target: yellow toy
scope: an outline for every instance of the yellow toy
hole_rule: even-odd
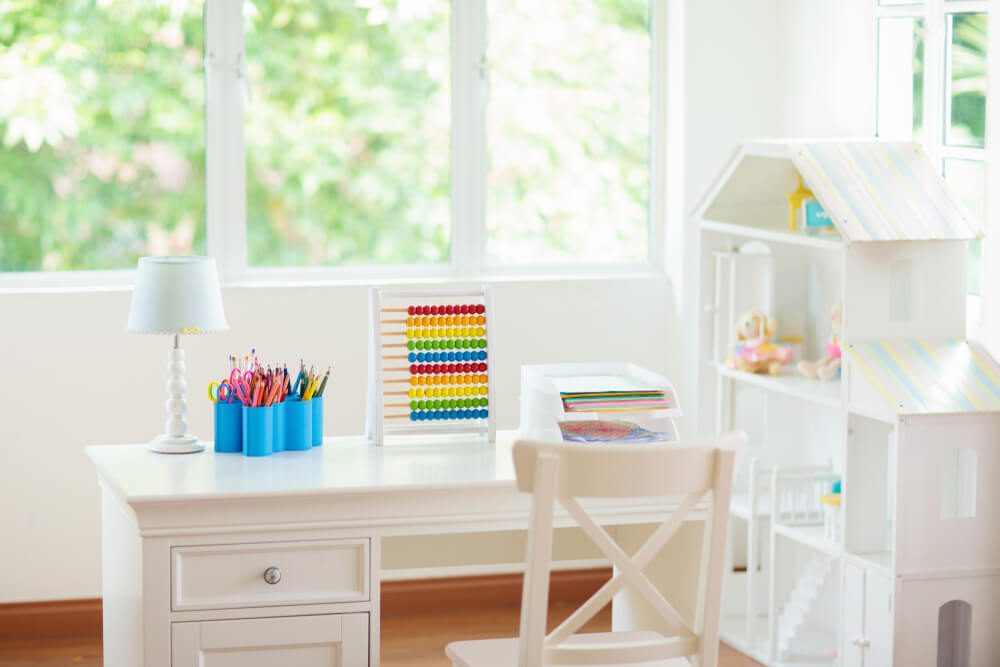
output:
[[[790,363],[793,353],[792,348],[771,343],[770,339],[776,333],[777,325],[773,319],[768,319],[761,309],[755,309],[741,316],[738,321],[736,335],[737,339],[733,349],[733,356],[726,360],[727,367],[748,372],[780,375],[783,365]]]
[[[801,173],[798,176],[798,185],[796,190],[790,193],[786,194],[789,204],[789,226],[791,231],[796,231],[796,213],[800,208],[804,200],[815,197],[809,189],[805,188],[802,180]]]

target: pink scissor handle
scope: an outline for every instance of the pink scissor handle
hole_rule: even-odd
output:
[[[230,376],[230,383],[236,396],[239,398],[244,405],[249,405],[250,391],[246,379],[252,377],[252,373],[248,372],[243,373],[238,369],[233,369]]]

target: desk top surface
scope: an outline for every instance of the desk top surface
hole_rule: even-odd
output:
[[[239,454],[216,454],[210,445],[203,452],[191,454],[161,454],[150,451],[144,444],[90,446],[85,450],[105,482],[129,503],[273,495],[290,496],[308,494],[345,494],[478,487],[496,485],[513,487],[515,479],[511,450],[517,431],[499,431],[493,446],[483,440],[444,436],[379,447],[374,446],[362,437],[327,438],[322,446],[306,451],[287,451],[260,458],[247,457]]]

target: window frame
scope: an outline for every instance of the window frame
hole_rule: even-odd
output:
[[[668,0],[649,0],[650,48],[649,186],[647,208],[648,253],[645,260],[614,262],[570,262],[501,266],[486,263],[487,99],[483,89],[489,86],[487,0],[452,0],[450,30],[452,103],[450,204],[451,251],[448,263],[425,265],[381,265],[297,267],[249,267],[247,253],[245,112],[252,103],[253,82],[246,80],[242,0],[206,0],[204,14],[205,156],[205,202],[206,254],[215,258],[222,284],[343,283],[361,280],[407,282],[566,277],[625,276],[657,274],[665,271],[667,199],[667,57],[677,59],[682,43],[666,45],[668,18]],[[0,288],[26,288],[93,287],[127,285],[134,281],[134,268],[102,271],[0,272]],[[672,198],[683,195],[676,175],[670,180]]]
[[[950,110],[950,100],[947,95],[950,70],[948,16],[953,14],[976,13],[989,14],[989,0],[928,0],[924,2],[917,1],[906,4],[883,5],[876,3],[876,35],[878,35],[878,22],[884,18],[922,18],[924,22],[924,75],[922,109],[923,115],[923,135],[920,139],[927,154],[943,172],[945,159],[957,159],[986,162],[986,147],[952,146],[947,144],[946,110]],[[878,96],[876,71],[876,101]]]
[[[951,104],[949,95],[950,61],[950,38],[949,15],[975,13],[989,14],[989,0],[917,0],[904,4],[881,5],[879,0],[872,0],[875,4],[875,34],[878,41],[880,21],[885,18],[919,18],[924,20],[924,71],[922,108],[923,120],[921,137],[912,136],[921,142],[926,153],[944,178],[947,160],[964,160],[988,165],[987,150],[989,144],[985,141],[982,147],[948,145],[946,141],[949,129]],[[979,294],[968,293],[967,298],[967,335],[975,336],[980,332],[982,303],[982,285]],[[984,177],[984,226],[989,214],[988,190]],[[879,44],[876,44],[876,106],[879,97],[878,82]],[[876,136],[880,136],[880,128],[876,127]]]

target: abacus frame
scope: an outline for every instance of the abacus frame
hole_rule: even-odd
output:
[[[368,379],[366,421],[366,438],[378,447],[384,445],[386,436],[408,435],[459,434],[484,434],[490,444],[494,444],[496,431],[494,385],[492,379],[494,356],[493,351],[494,323],[491,289],[485,285],[477,289],[434,290],[420,291],[385,290],[376,287],[370,288]],[[432,299],[453,299],[466,297],[480,301],[484,308],[487,372],[487,416],[485,420],[478,419],[473,423],[452,422],[444,423],[407,421],[404,425],[386,424],[386,380],[382,361],[386,352],[383,342],[383,308],[386,301],[398,300],[425,301]]]

